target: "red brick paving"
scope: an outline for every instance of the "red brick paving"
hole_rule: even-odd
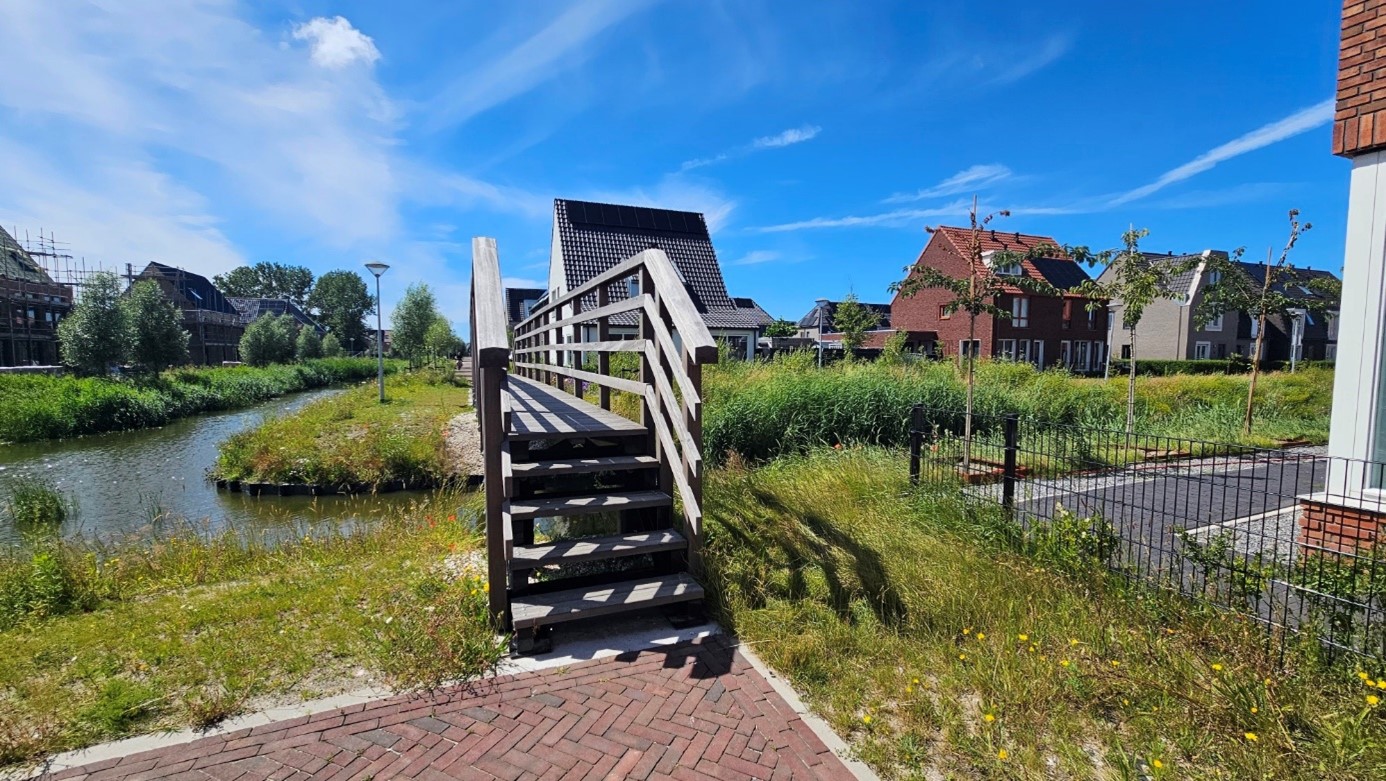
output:
[[[222,781],[325,779],[466,779],[516,781],[563,779],[853,779],[850,772],[735,648],[731,640],[718,636],[695,643],[574,665],[564,670],[547,670],[489,679],[426,695],[407,695],[251,728],[61,771],[43,779]]]

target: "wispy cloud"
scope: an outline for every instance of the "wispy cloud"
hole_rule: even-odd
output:
[[[1072,48],[1073,38],[1070,34],[1056,34],[1045,39],[1040,46],[1025,56],[1008,65],[990,79],[987,83],[998,85],[1014,83],[1046,67],[1064,56]]]
[[[897,193],[883,200],[884,203],[904,203],[959,194],[984,188],[1010,178],[1013,172],[1007,167],[999,164],[974,165],[947,178],[932,187],[920,190],[915,193]]]
[[[474,69],[469,69],[459,75],[430,102],[428,129],[436,130],[461,124],[473,117],[529,91],[552,78],[574,63],[582,62],[591,55],[591,44],[603,34],[651,4],[654,0],[584,0],[558,16],[517,46]]]
[[[1331,122],[1334,114],[1334,99],[1327,99],[1214,148],[1186,163],[1168,171],[1153,182],[1126,192],[1116,197],[1111,203],[1118,205],[1144,198],[1172,184],[1183,181],[1212,168],[1219,163],[1282,141]]]
[[[874,226],[897,227],[904,226],[923,220],[941,217],[966,216],[970,207],[970,201],[958,200],[941,207],[925,209],[900,209],[880,214],[829,218],[820,217],[807,220],[757,228],[757,232],[768,233],[791,232],[800,230],[851,227],[867,227]]]
[[[813,125],[805,125],[798,128],[787,129],[777,134],[758,138],[749,143],[707,158],[701,158],[685,161],[679,170],[685,171],[716,164],[748,155],[758,151],[786,147],[811,140],[821,133],[821,127]]]
[[[730,262],[730,265],[739,266],[744,266],[757,265],[779,261],[782,257],[782,253],[774,250],[754,250],[747,253],[743,256]]]

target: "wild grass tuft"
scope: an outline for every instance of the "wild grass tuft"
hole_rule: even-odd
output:
[[[3,517],[22,530],[31,531],[50,530],[60,525],[72,514],[73,506],[72,500],[67,497],[50,481],[35,477],[21,477],[11,482],[0,499],[0,509],[4,510]]]

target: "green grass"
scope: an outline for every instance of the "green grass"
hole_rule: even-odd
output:
[[[443,492],[383,519],[374,528],[310,536],[275,546],[230,534],[208,538],[189,531],[155,541],[109,548],[79,541],[56,541],[0,554],[0,766],[131,734],[211,724],[237,713],[381,683],[407,688],[476,675],[490,669],[503,653],[486,621],[486,597],[480,574],[444,567],[445,560],[483,547],[470,526],[480,504],[475,496]]]
[[[19,528],[28,531],[40,531],[58,526],[68,517],[72,508],[72,501],[67,497],[51,482],[43,478],[27,477],[13,481],[0,497],[0,518],[4,518]]]
[[[120,378],[81,378],[68,376],[24,375],[0,375],[0,442],[24,442],[160,426],[179,418],[195,414],[246,407],[280,395],[376,376],[376,362],[362,359],[335,358],[261,368],[246,367],[175,369],[150,377]],[[399,362],[390,362],[386,370],[395,371]]]
[[[468,400],[468,390],[454,382],[451,371],[421,371],[387,378],[387,404],[380,404],[375,384],[363,385],[335,397],[314,402],[290,414],[269,419],[258,427],[234,435],[222,444],[212,477],[255,482],[333,485],[360,484],[377,485],[386,481],[403,479],[415,483],[438,485],[452,476],[445,449],[446,423],[462,412]]]
[[[1010,552],[1007,525],[943,499],[909,491],[900,453],[850,448],[779,460],[756,470],[733,463],[710,473],[706,487],[709,583],[721,619],[806,695],[807,700],[884,778],[1178,778],[1375,779],[1386,773],[1386,706],[1372,707],[1366,697],[1386,695],[1358,677],[1359,668],[1321,661],[1310,648],[1293,645],[1285,664],[1269,649],[1261,629],[1235,617],[1144,590],[1131,591],[1096,568],[1084,568],[1080,538],[1042,540],[1031,558]],[[1365,668],[1362,675],[1375,684],[1386,669]]]
[[[901,446],[907,442],[910,407],[918,402],[934,410],[963,410],[966,388],[952,363],[929,362],[898,367],[864,363],[839,364],[821,369],[795,356],[770,363],[731,363],[710,367],[704,376],[705,415],[704,442],[709,459],[719,462],[731,450],[748,459],[764,460],[838,443]],[[1136,430],[1145,434],[1266,446],[1290,439],[1326,442],[1333,372],[1323,368],[1308,368],[1296,373],[1265,374],[1258,384],[1255,426],[1250,437],[1241,432],[1241,419],[1248,379],[1244,376],[1182,376],[1138,378]],[[975,408],[979,416],[999,417],[1010,412],[1049,423],[1097,429],[1124,430],[1126,387],[1123,377],[1107,381],[1077,378],[1060,371],[1038,371],[1027,364],[984,362],[978,365]]]

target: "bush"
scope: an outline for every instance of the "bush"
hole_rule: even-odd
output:
[[[1227,359],[1182,360],[1138,359],[1136,366],[1137,376],[1170,376],[1180,374],[1202,375],[1219,374],[1236,374],[1250,371],[1250,364],[1244,357],[1235,355]],[[1111,376],[1126,376],[1129,371],[1129,360],[1113,360],[1111,364]]]
[[[243,361],[253,366],[262,367],[275,363],[287,363],[294,359],[295,343],[294,320],[289,316],[261,315],[247,327],[240,342],[240,353]]]
[[[296,346],[296,358],[300,361],[312,360],[323,357],[323,344],[315,329],[308,327],[302,327],[298,336]]]

